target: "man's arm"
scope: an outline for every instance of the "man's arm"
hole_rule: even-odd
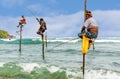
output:
[[[84,25],[81,30],[81,32],[84,32],[86,27]]]
[[[36,19],[39,23],[39,19],[37,18]]]

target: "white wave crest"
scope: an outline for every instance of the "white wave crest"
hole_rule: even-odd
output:
[[[95,40],[95,42],[120,42],[120,40],[106,40],[103,39],[99,40]]]

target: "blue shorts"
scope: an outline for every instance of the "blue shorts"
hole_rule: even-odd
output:
[[[82,32],[77,35],[80,37],[82,37],[82,34],[86,34],[87,37],[91,39],[93,39],[97,38],[97,34],[91,33],[87,31],[88,32]]]

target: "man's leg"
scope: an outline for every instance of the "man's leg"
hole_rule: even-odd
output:
[[[90,38],[89,43],[88,49],[90,49],[90,48],[93,43],[92,38],[91,40]]]

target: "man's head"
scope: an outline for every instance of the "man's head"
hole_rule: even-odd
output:
[[[43,18],[40,18],[40,21],[43,21]]]
[[[88,10],[87,9],[85,13],[86,15],[86,19],[90,18],[91,16],[92,18],[92,12]]]
[[[23,14],[22,17],[23,18],[24,18]]]

